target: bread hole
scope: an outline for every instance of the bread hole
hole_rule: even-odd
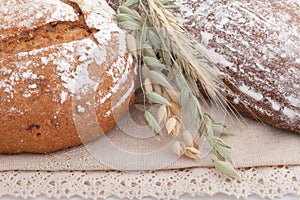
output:
[[[73,26],[69,27],[69,30],[73,30],[77,27],[76,26]]]
[[[36,135],[36,137],[40,137],[42,135],[39,131]]]
[[[40,125],[33,124],[33,125],[28,126],[26,129],[26,130],[31,131],[35,129],[40,129]]]
[[[59,40],[63,39],[63,36],[62,35],[58,35],[57,34],[56,39]]]
[[[54,127],[58,127],[60,124],[59,120],[55,119],[51,119],[53,120],[50,120],[50,122]]]

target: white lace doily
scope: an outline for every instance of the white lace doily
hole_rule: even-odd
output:
[[[257,195],[264,198],[272,198],[281,197],[288,194],[300,195],[300,166],[282,166],[278,167],[269,167],[251,168],[239,169],[241,180],[233,180],[226,177],[211,168],[198,168],[179,170],[173,170],[142,172],[97,171],[63,171],[53,172],[41,171],[37,172],[29,171],[8,171],[0,173],[0,197],[4,195],[27,198],[32,198],[40,195],[44,195],[50,198],[57,198],[77,196],[84,198],[106,198],[111,196],[115,196],[121,198],[135,198],[140,199],[144,197],[153,197],[159,199],[176,199],[185,194],[194,195],[213,195],[219,193],[230,195],[240,198],[245,198],[251,195]]]

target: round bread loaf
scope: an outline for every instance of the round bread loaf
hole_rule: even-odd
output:
[[[264,122],[280,128],[300,133],[300,11],[300,5],[299,1],[291,0],[284,1],[270,0],[250,0],[227,1],[219,0],[183,0],[178,2],[182,4],[180,17],[184,26],[206,49],[211,60],[215,62],[220,72],[220,75],[226,85],[232,92],[228,93],[228,97],[231,103],[240,111],[247,114],[255,115]]]
[[[0,13],[0,121],[0,153],[18,153],[22,152],[43,153],[50,152],[74,146],[94,139],[113,128],[115,122],[128,108],[134,102],[134,80],[136,75],[132,57],[127,51],[126,46],[125,33],[120,30],[114,20],[113,11],[104,0],[86,0],[77,2],[53,0],[8,0],[1,2]]]

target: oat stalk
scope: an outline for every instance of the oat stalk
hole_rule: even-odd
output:
[[[198,142],[187,129],[184,119],[184,114],[181,110],[187,110],[190,115],[192,123],[197,125],[199,136],[204,136],[212,148],[217,160],[213,160],[213,163],[217,169],[233,178],[238,178],[237,174],[232,165],[232,161],[228,151],[230,148],[226,143],[215,135],[222,133],[226,134],[230,132],[221,124],[216,123],[208,114],[203,112],[200,102],[198,98],[202,97],[197,86],[199,81],[205,93],[204,95],[209,97],[217,103],[225,107],[225,99],[220,91],[222,83],[213,72],[214,67],[202,54],[193,41],[186,36],[186,31],[178,25],[177,21],[173,14],[174,11],[177,7],[172,0],[127,0],[120,6],[116,17],[121,28],[127,30],[127,45],[129,49],[139,62],[140,78],[145,101],[147,100],[154,104],[160,105],[157,118],[148,111],[145,111],[145,121],[155,134],[162,134],[163,130],[177,139],[174,145],[174,152],[179,155],[183,154],[193,159],[200,159],[200,154]]]

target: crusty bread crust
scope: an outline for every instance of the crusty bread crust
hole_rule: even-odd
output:
[[[215,62],[220,71],[220,76],[226,85],[232,92],[228,93],[229,101],[241,112],[251,115],[253,114],[264,122],[273,126],[295,132],[300,133],[300,17],[299,13],[300,7],[299,1],[288,0],[286,1],[269,0],[265,1],[259,0],[253,0],[249,1],[245,0],[231,1],[213,0],[203,1],[198,0],[192,1],[186,0],[182,0],[181,12],[180,16],[184,25],[191,34],[196,37],[207,50],[208,54],[213,62]]]
[[[134,81],[136,76],[132,57],[126,50],[125,34],[117,26],[112,16],[113,12],[104,0],[87,0],[84,5],[77,5],[68,1],[8,0],[0,10],[0,19],[3,23],[0,27],[0,67],[0,153],[19,153],[23,152],[40,153],[47,153],[74,146],[93,140],[112,129],[116,122],[134,101]],[[17,9],[20,15],[15,18],[8,16],[12,11]]]

